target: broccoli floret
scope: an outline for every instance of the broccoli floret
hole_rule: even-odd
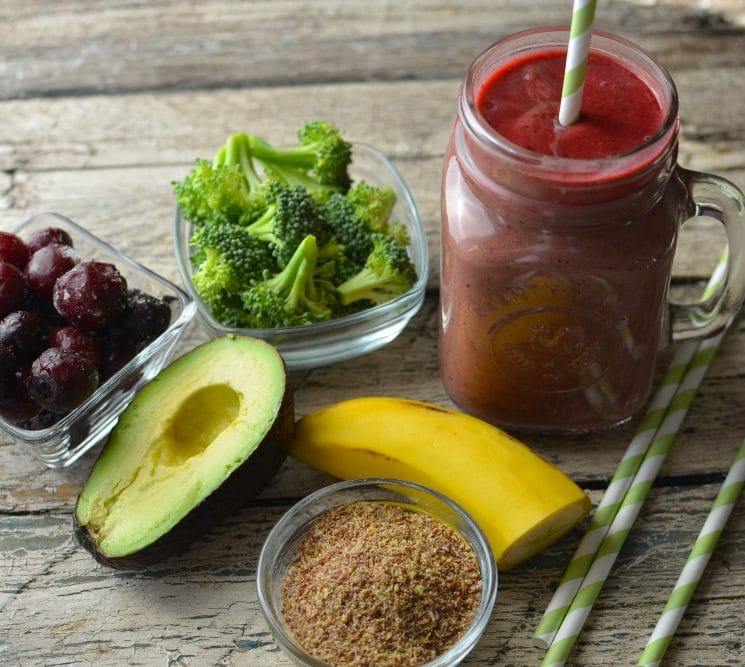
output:
[[[342,305],[348,305],[361,300],[367,300],[379,305],[409,290],[416,280],[416,272],[405,248],[396,242],[395,238],[381,234],[375,234],[372,239],[373,248],[362,270],[337,287]]]
[[[252,221],[265,207],[264,194],[262,183],[254,168],[249,151],[249,141],[246,133],[238,133],[230,137],[219,151],[212,162],[197,158],[196,165],[182,182],[173,182],[173,188],[183,215],[195,225],[217,222],[244,223]]]
[[[301,326],[327,320],[332,316],[336,297],[333,285],[316,276],[318,253],[318,246],[314,236],[308,234],[299,245],[287,265],[282,271],[263,281],[256,283],[243,292],[242,299],[251,327],[258,328],[271,328]]]
[[[404,225],[391,219],[392,212],[397,200],[395,191],[390,186],[377,187],[371,185],[364,181],[359,181],[352,186],[345,197],[357,215],[361,218],[369,232],[386,234],[395,237],[399,245],[406,246],[409,242],[408,231]]]
[[[319,205],[306,190],[299,186],[291,187],[273,180],[266,187],[266,207],[263,214],[246,228],[249,233],[270,245],[281,267],[286,266],[301,241],[308,235],[312,235],[321,243],[325,243],[329,236]]]
[[[352,261],[348,255],[346,246],[338,242],[335,237],[332,237],[323,247],[319,248],[317,272],[318,277],[335,285],[339,285],[353,275],[360,269],[359,265]]]
[[[238,167],[219,166],[215,168],[209,161],[199,158],[196,164],[182,182],[174,181],[172,184],[177,202],[184,217],[195,225],[209,224],[216,221],[220,224],[225,221],[236,222],[247,217],[248,213],[255,208],[255,201],[245,184],[245,180],[242,173]]]
[[[314,121],[305,124],[298,132],[299,145],[288,147],[274,147],[257,135],[250,136],[250,151],[254,158],[262,164],[267,175],[292,186],[302,186],[312,193],[319,201],[323,201],[335,191],[346,192],[351,182],[348,170],[351,159],[351,144],[343,139],[339,130],[327,121]]]
[[[345,196],[339,193],[334,193],[323,206],[323,214],[331,233],[344,248],[344,253],[352,265],[356,267],[354,271],[358,271],[364,264],[372,249],[371,234],[367,227],[363,218],[358,215],[354,207]]]
[[[224,314],[227,309],[226,299],[246,288],[252,281],[261,279],[277,270],[277,265],[269,246],[248,233],[245,228],[239,225],[226,223],[204,225],[196,228],[191,239],[191,244],[195,249],[192,259],[196,269],[192,277],[192,281],[198,293],[211,306],[214,317],[225,324],[237,326],[235,317]]]

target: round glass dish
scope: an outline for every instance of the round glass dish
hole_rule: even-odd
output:
[[[476,615],[470,627],[452,647],[422,667],[447,667],[459,664],[477,644],[484,631],[491,614],[496,597],[498,581],[497,568],[490,548],[482,531],[464,510],[440,493],[417,484],[394,479],[370,478],[335,483],[314,492],[293,506],[276,524],[265,541],[260,554],[257,573],[258,596],[263,613],[278,645],[298,664],[316,667],[329,666],[308,654],[294,639],[281,613],[281,593],[286,573],[295,556],[300,540],[312,522],[324,512],[335,507],[357,501],[384,501],[427,513],[456,528],[474,551],[480,568],[482,588]]]
[[[235,328],[224,326],[213,318],[209,307],[201,298],[192,284],[193,265],[190,259],[191,250],[189,245],[192,229],[190,223],[182,217],[177,205],[174,210],[174,243],[177,262],[186,289],[197,305],[200,318],[210,335],[219,336],[232,333],[263,339],[276,347],[282,355],[289,370],[295,370],[316,367],[349,359],[378,349],[396,338],[420,308],[424,299],[428,273],[428,249],[425,234],[416,204],[408,188],[393,164],[378,150],[363,144],[353,144],[350,174],[354,181],[363,180],[375,186],[389,185],[396,192],[397,202],[392,216],[407,227],[410,237],[409,252],[419,277],[410,291],[388,302],[352,315],[308,326],[276,329],[257,329]]]
[[[196,306],[186,293],[173,283],[151,271],[63,216],[55,213],[43,213],[30,218],[12,231],[24,240],[35,231],[51,226],[61,228],[69,233],[76,249],[84,261],[93,259],[114,264],[125,278],[129,287],[138,289],[168,301],[172,312],[171,322],[167,330],[140,352],[103,384],[84,402],[53,425],[39,430],[26,429],[0,418],[0,427],[10,435],[16,443],[27,447],[50,468],[67,467],[106,437],[121,413],[139,388],[151,379],[163,368],[185,328],[196,312]]]

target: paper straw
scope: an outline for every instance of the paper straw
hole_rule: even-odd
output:
[[[592,27],[594,20],[596,5],[596,0],[574,0],[567,54],[559,114],[559,123],[563,126],[570,126],[578,120],[581,112],[582,99],[587,67]]]
[[[534,637],[543,648],[548,648],[564,618],[571,602],[591,565],[598,548],[603,540],[624,496],[629,488],[657,431],[666,414],[667,410],[697,348],[697,344],[689,343],[678,347],[658,390],[651,403],[594,513],[590,523],[541,620],[536,629]]]
[[[544,649],[551,645],[575,595],[592,564],[596,553],[619,509],[623,498],[630,487],[658,430],[662,424],[689,366],[699,347],[697,342],[681,344],[674,353],[669,367],[638,428],[608,486],[576,551],[534,633],[534,637]],[[722,284],[726,269],[728,253],[725,251],[710,279],[702,298],[708,298]]]
[[[662,421],[632,481],[594,554],[580,554],[584,559],[579,571],[589,563],[584,577],[577,588],[577,581],[571,582],[576,592],[570,603],[564,606],[564,613],[555,609],[551,621],[553,626],[558,626],[542,665],[556,667],[563,665],[571,651],[651,487],[660,469],[708,368],[724,336],[723,332],[716,336],[698,343],[688,343],[681,345],[681,358],[693,354],[684,376],[675,389]],[[706,287],[703,298],[707,298],[716,292],[722,284],[726,272],[728,253],[726,249]]]
[[[717,496],[681,573],[641,656],[638,665],[645,667],[658,667],[676,631],[680,621],[693,595],[745,483],[745,442],[743,442]]]
[[[542,663],[543,667],[558,667],[565,663],[635,521],[670,448],[723,336],[721,334],[700,344],[647,453],[608,530],[566,614]]]

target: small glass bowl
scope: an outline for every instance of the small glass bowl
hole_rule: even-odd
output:
[[[459,664],[478,643],[488,622],[496,599],[498,575],[492,552],[481,529],[460,506],[438,492],[414,483],[386,478],[369,478],[334,483],[309,495],[294,506],[278,521],[268,536],[261,550],[257,572],[258,597],[264,615],[278,645],[298,664],[313,667],[329,667],[325,663],[310,655],[295,641],[281,614],[281,593],[286,573],[296,554],[300,541],[312,522],[329,509],[356,501],[384,501],[394,503],[399,506],[425,512],[456,528],[472,548],[476,556],[481,573],[482,591],[475,617],[469,628],[453,646],[423,667],[447,667]]]
[[[210,308],[201,298],[192,284],[193,265],[190,259],[191,251],[189,245],[192,229],[191,223],[184,219],[177,205],[174,210],[174,243],[177,262],[187,290],[196,303],[201,320],[211,336],[219,336],[231,333],[263,339],[279,349],[289,370],[306,369],[343,361],[378,349],[397,337],[420,308],[424,299],[428,273],[428,249],[424,229],[413,197],[398,171],[386,157],[376,149],[364,144],[353,144],[350,174],[354,181],[363,180],[374,186],[390,186],[396,192],[397,200],[392,217],[407,227],[410,237],[409,253],[416,269],[418,278],[414,286],[406,293],[390,301],[355,314],[320,323],[302,327],[271,329],[232,328],[221,324],[212,317]]]
[[[180,288],[99,239],[72,221],[56,213],[43,213],[30,218],[12,231],[24,240],[35,231],[48,227],[58,227],[68,232],[83,261],[94,259],[114,264],[125,278],[129,287],[138,289],[168,301],[172,312],[171,323],[167,330],[140,352],[103,384],[84,402],[51,426],[37,430],[26,429],[0,418],[0,427],[10,435],[16,443],[25,445],[50,468],[61,468],[70,465],[105,438],[138,389],[151,379],[163,368],[185,328],[196,313],[196,305]]]

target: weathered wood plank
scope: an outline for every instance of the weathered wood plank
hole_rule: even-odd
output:
[[[333,2],[266,1],[246,3],[126,2],[95,3],[71,0],[48,3],[42,11],[15,0],[4,3],[5,30],[2,47],[0,99],[130,91],[251,86],[255,85],[378,79],[383,80],[421,79],[459,76],[472,57],[500,36],[535,26],[568,22],[567,4],[558,0],[486,2],[482,0],[372,3],[337,0]],[[702,63],[725,68],[742,61],[743,32],[722,18],[690,8],[612,2],[604,4],[598,14],[597,27],[635,38],[652,51],[665,55],[672,68],[696,68]]]
[[[6,208],[0,210],[0,229],[11,230],[33,214],[48,211],[62,213],[121,250],[172,280],[180,281],[171,241],[173,204],[170,182],[187,174],[188,165],[57,170],[33,172],[19,171],[15,174],[13,186],[5,196]],[[439,274],[439,238],[440,216],[439,187],[441,160],[440,156],[393,160],[410,188],[419,208],[427,235],[430,260],[429,286],[435,289]],[[675,267],[675,275],[680,278],[700,278],[708,275],[723,249],[722,229],[717,223],[701,219],[686,225]],[[745,168],[718,172],[745,189]]]
[[[379,351],[339,364],[296,375],[292,380],[296,388],[296,414],[300,416],[335,401],[370,395],[383,395],[413,398],[453,406],[439,381],[436,352],[436,298],[431,296],[420,313],[397,340]],[[699,392],[660,476],[661,484],[668,478],[708,478],[719,475],[728,467],[735,448],[745,429],[745,413],[741,407],[745,402],[745,361],[741,352],[745,344],[745,320],[740,318],[724,342]],[[0,513],[21,513],[25,511],[70,510],[93,462],[93,452],[69,469],[59,471],[47,470],[31,454],[2,435],[0,439],[0,469],[13,471],[0,486]],[[636,420],[609,431],[587,435],[555,436],[519,434],[524,441],[583,485],[605,487],[633,436]],[[317,487],[319,480],[330,479],[290,459],[263,495],[267,500],[301,496]],[[190,349],[204,336],[196,326],[180,346],[182,350]],[[665,368],[665,357],[659,363],[660,372]]]
[[[187,554],[142,572],[114,572],[96,564],[73,540],[66,514],[12,516],[13,529],[0,532],[3,634],[0,643],[0,660],[8,664],[62,664],[71,661],[95,664],[157,664],[162,663],[237,664],[258,667],[290,664],[273,642],[259,613],[254,575],[260,546],[288,503],[252,505],[213,530]],[[653,490],[585,629],[571,664],[634,664],[716,493],[716,484]],[[745,527],[745,511],[737,507],[669,653],[672,664],[739,664],[741,657],[741,621],[732,610],[744,608],[745,590],[730,584],[745,577],[741,540]],[[543,653],[531,643],[532,632],[580,536],[577,529],[556,545],[515,571],[501,574],[497,604],[485,635],[466,664],[537,664]]]
[[[375,82],[309,86],[115,95],[8,101],[2,103],[4,123],[0,129],[0,169],[11,172],[125,166],[130,167],[192,164],[195,157],[211,157],[229,134],[241,130],[260,133],[273,143],[290,144],[303,121],[325,117],[337,124],[351,141],[373,144],[398,162],[443,156],[456,112],[457,95],[463,71],[455,78],[436,81]],[[745,170],[745,119],[740,111],[745,105],[745,87],[730,84],[745,77],[745,47],[741,64],[731,72],[705,66],[675,75],[681,101],[682,142],[681,162],[695,168],[716,170]],[[0,185],[0,194],[8,202],[7,186]],[[437,190],[437,178],[431,183],[433,192]]]

